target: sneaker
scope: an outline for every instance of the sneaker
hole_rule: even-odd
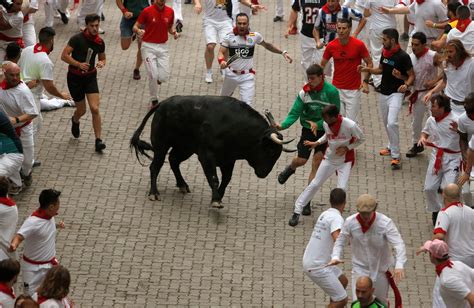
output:
[[[283,16],[275,16],[273,20],[275,22],[282,22],[283,20]]]
[[[192,4],[192,0],[185,0],[184,3],[185,4]]]
[[[139,80],[141,79],[140,70],[138,69],[134,69],[133,72],[133,79],[135,80]]]
[[[293,215],[291,219],[289,220],[288,224],[293,227],[297,225],[299,221],[299,217],[300,215],[296,213],[293,213]]]
[[[79,122],[75,123],[72,116],[71,121],[72,123],[71,128],[71,132],[75,139],[80,137],[80,124]]]
[[[401,160],[396,158],[393,158],[391,162],[391,166],[392,170],[397,170],[401,169]]]
[[[102,152],[106,147],[106,146],[101,139],[97,138],[95,142],[95,151],[101,153],[102,153]]]
[[[98,33],[101,34],[105,34],[105,30],[104,30],[101,28],[99,28]]]
[[[151,104],[152,106],[153,107],[157,105],[159,101],[156,99],[157,100],[152,100]]]
[[[416,144],[414,144],[412,148],[406,153],[406,157],[410,158],[415,157],[416,157],[418,153],[420,153],[424,151],[424,147],[423,145],[419,146]]]
[[[68,24],[69,20],[69,18],[66,13],[64,13],[59,10],[58,11],[59,15],[60,13],[61,20],[64,24]]]
[[[295,169],[294,171],[291,167],[291,165],[288,165],[278,176],[278,181],[280,184],[284,184],[288,179],[291,175],[295,173]]]
[[[10,195],[18,195],[22,190],[22,186],[16,186],[15,184],[11,183],[10,182],[8,193]]]
[[[304,207],[302,211],[302,215],[306,216],[310,216],[311,214],[311,202],[308,202]]]
[[[288,34],[291,35],[296,35],[298,30],[296,26],[294,26],[289,30]]]
[[[408,41],[409,39],[409,35],[405,32],[401,34],[400,39],[404,41]]]
[[[23,179],[23,184],[27,187],[31,186],[32,184],[32,175],[31,173],[27,176],[23,176],[22,181]]]
[[[181,33],[183,28],[183,24],[181,20],[177,20],[176,25],[176,31],[179,33]]]
[[[386,148],[384,148],[379,151],[379,155],[384,156],[390,156],[391,154],[391,153],[390,149]]]
[[[63,108],[64,107],[75,107],[76,105],[74,101],[72,100],[64,100]]]
[[[213,82],[212,73],[206,73],[205,82],[207,83],[211,83]]]
[[[101,13],[101,21],[105,21],[105,17],[103,13]]]
[[[33,168],[38,167],[40,167],[42,163],[40,162],[42,161],[38,160],[35,159],[32,166]]]

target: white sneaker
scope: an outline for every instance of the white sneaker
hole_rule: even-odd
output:
[[[211,83],[213,82],[212,73],[206,73],[205,82],[207,83]]]
[[[101,34],[105,34],[105,30],[104,30],[101,28],[99,28],[98,33]]]

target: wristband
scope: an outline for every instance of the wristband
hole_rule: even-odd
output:
[[[20,121],[18,117],[15,117],[15,121],[17,124],[21,122]]]
[[[437,24],[435,23],[434,22],[432,27],[435,29],[437,29]]]
[[[223,58],[219,58],[217,59],[219,64],[220,64],[226,60]]]
[[[287,52],[288,51],[284,50],[280,53],[283,55],[287,53]]]
[[[128,11],[125,7],[121,9],[122,13],[124,14],[128,12]]]

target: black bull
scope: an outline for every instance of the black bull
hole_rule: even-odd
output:
[[[182,175],[179,166],[193,154],[197,154],[208,182],[212,190],[212,206],[221,208],[221,203],[225,190],[231,179],[236,159],[245,159],[254,170],[256,175],[260,178],[265,178],[270,172],[284,149],[282,145],[289,142],[283,142],[282,137],[259,113],[244,103],[231,97],[213,96],[174,96],[163,101],[147,113],[142,122],[131,138],[130,145],[134,150],[139,161],[142,154],[153,160],[150,166],[151,185],[149,195],[150,199],[159,200],[159,194],[156,183],[158,175],[170,148],[169,159],[170,166],[176,178],[177,186],[183,194],[190,192],[189,187]],[[139,139],[149,117],[154,114],[151,126],[151,145]],[[220,168],[222,176],[220,186],[216,170],[216,166]],[[151,158],[145,151],[152,150],[154,154]]]

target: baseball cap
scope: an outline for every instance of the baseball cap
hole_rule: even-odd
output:
[[[356,207],[357,205],[357,211],[362,213],[367,212],[371,212],[375,210],[377,205],[376,201],[374,197],[368,194],[362,194],[357,200]]]
[[[443,259],[447,257],[449,253],[449,249],[447,244],[443,241],[438,239],[436,239],[432,241],[426,241],[423,246],[423,249],[430,252],[435,258],[439,259]]]

